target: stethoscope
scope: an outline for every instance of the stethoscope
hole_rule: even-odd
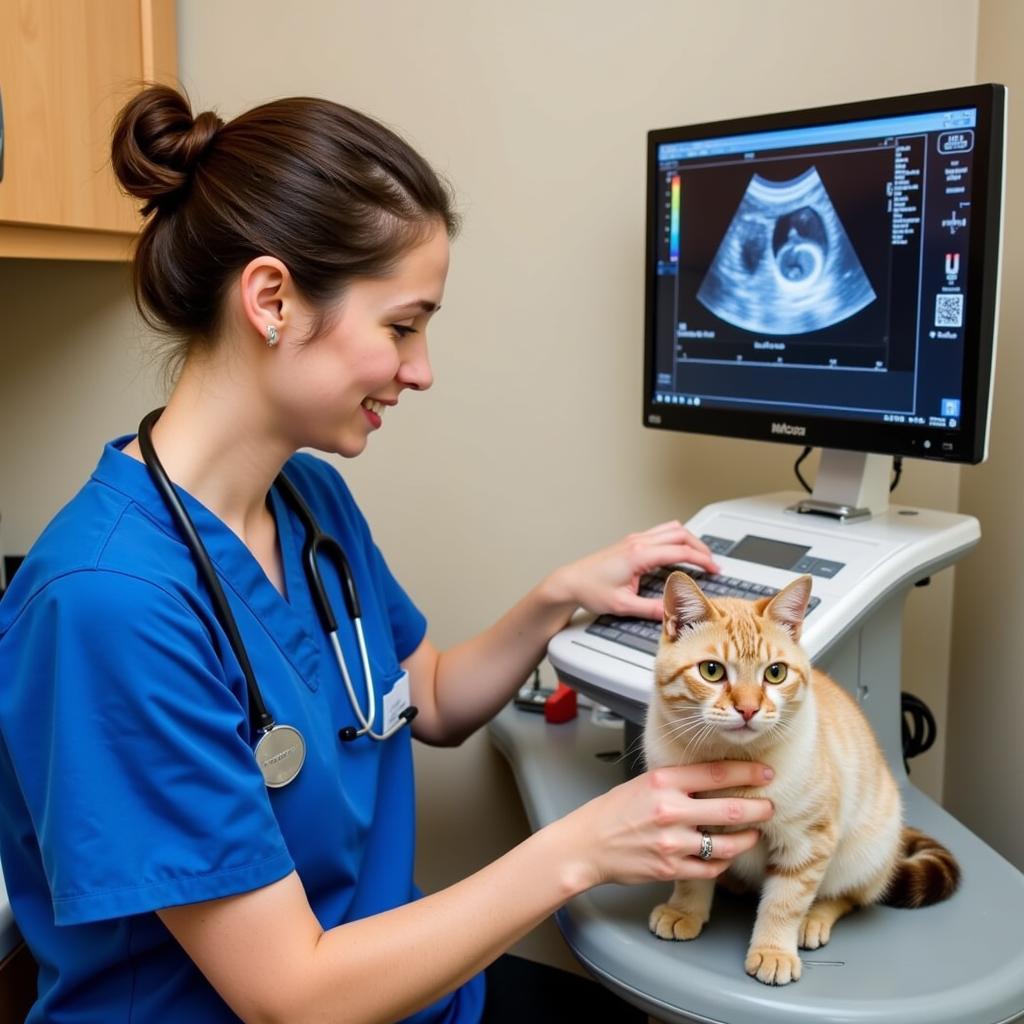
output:
[[[365,734],[375,741],[386,740],[415,717],[418,709],[412,705],[404,709],[390,727],[379,733],[372,730],[376,712],[375,691],[363,629],[360,605],[352,571],[339,543],[320,529],[319,524],[300,493],[282,472],[274,482],[303,523],[305,534],[303,558],[307,582],[323,628],[328,633],[349,699],[361,728],[347,726],[339,731],[339,738],[347,743]],[[151,432],[163,409],[157,409],[145,416],[138,428],[138,441],[146,467],[185,540],[212,597],[215,610],[244,675],[248,689],[250,722],[253,734],[259,737],[253,751],[267,787],[279,788],[295,780],[305,759],[306,745],[301,733],[293,726],[276,723],[268,711],[232,613],[211,560],[188,513],[153,448]],[[347,611],[354,625],[367,690],[368,714],[363,713],[350,677],[338,635],[338,626],[316,562],[321,550],[333,563],[341,579]]]

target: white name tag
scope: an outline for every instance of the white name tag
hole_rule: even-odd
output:
[[[403,671],[401,675],[396,681],[390,691],[383,697],[383,709],[384,715],[383,730],[387,731],[397,722],[400,714],[410,706],[410,689],[408,672]]]

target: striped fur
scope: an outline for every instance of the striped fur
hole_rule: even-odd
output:
[[[925,906],[948,899],[957,889],[960,879],[960,869],[952,854],[934,839],[913,828],[905,827],[903,831],[901,855],[880,902],[891,907],[914,908]]]
[[[645,727],[645,750],[648,767],[723,759],[752,759],[771,765],[777,774],[769,785],[743,794],[768,796],[776,807],[772,820],[761,827],[763,839],[753,850],[734,859],[725,880],[729,887],[758,891],[761,897],[745,969],[766,984],[785,984],[801,977],[798,948],[815,949],[827,943],[836,920],[857,907],[882,902],[892,906],[917,907],[950,897],[957,887],[960,872],[952,855],[934,840],[903,825],[901,795],[868,723],[849,694],[828,677],[812,668],[798,641],[810,590],[811,577],[801,577],[772,598],[754,602],[726,599],[710,602],[687,575],[678,571],[666,583],[664,631],[655,666],[655,687]],[[670,900],[651,911],[649,927],[663,939],[695,938],[709,918],[714,886],[706,882],[676,882]],[[712,683],[700,671],[709,661],[725,667],[725,677]]]

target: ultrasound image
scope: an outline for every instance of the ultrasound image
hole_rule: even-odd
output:
[[[697,294],[697,299],[718,317],[738,327],[767,335],[797,335],[823,329],[854,315],[877,298],[814,166],[803,174],[787,182],[773,182],[754,174]]]

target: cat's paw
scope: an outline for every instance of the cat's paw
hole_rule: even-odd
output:
[[[801,962],[799,956],[777,949],[762,947],[756,947],[749,950],[745,963],[745,969],[748,974],[765,984],[780,986],[800,979],[801,974]]]
[[[834,921],[833,916],[816,913],[813,907],[800,925],[798,939],[798,944],[801,949],[812,950],[817,949],[827,944],[831,936],[831,928]]]
[[[702,930],[705,920],[700,915],[687,911],[682,911],[666,903],[655,906],[649,917],[649,929],[660,938],[670,940],[688,940],[696,938]]]

